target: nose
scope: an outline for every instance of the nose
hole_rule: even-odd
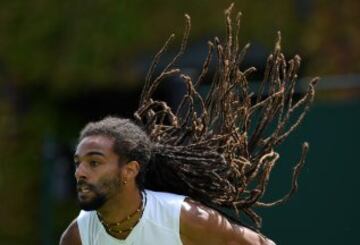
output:
[[[85,165],[86,164],[81,163],[80,162],[76,168],[75,167],[75,172],[74,177],[75,175],[76,180],[82,179],[86,179],[87,177],[87,173],[86,173],[87,171]]]

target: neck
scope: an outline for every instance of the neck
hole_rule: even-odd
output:
[[[101,216],[106,223],[114,223],[124,219],[130,214],[134,213],[138,208],[141,205],[142,199],[140,190],[136,187],[132,188],[124,188],[121,193],[119,193],[115,196],[112,197],[99,209],[97,211]]]

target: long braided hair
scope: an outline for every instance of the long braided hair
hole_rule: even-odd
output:
[[[303,120],[314,98],[315,92],[314,87],[319,78],[314,78],[309,82],[307,90],[299,100],[293,100],[301,58],[297,55],[287,61],[281,50],[281,36],[279,31],[274,50],[268,57],[263,78],[257,91],[250,90],[248,76],[257,70],[253,66],[243,71],[239,68],[250,45],[240,48],[238,39],[241,13],[238,13],[234,24],[232,18],[233,3],[225,12],[226,28],[226,39],[222,42],[216,37],[208,43],[208,54],[204,61],[202,69],[196,80],[185,74],[174,64],[184,52],[191,27],[190,17],[185,15],[185,29],[179,51],[158,76],[154,76],[154,71],[161,57],[166,51],[170,42],[175,38],[173,33],[154,58],[146,77],[138,109],[134,114],[136,122],[142,125],[154,144],[152,159],[148,168],[145,187],[156,190],[184,194],[210,206],[226,208],[233,211],[238,215],[242,212],[251,219],[257,229],[261,228],[261,217],[254,211],[254,207],[272,207],[286,202],[297,190],[297,179],[303,166],[309,146],[307,142],[303,143],[302,152],[299,162],[294,167],[290,191],[280,199],[266,204],[262,199],[267,187],[271,171],[279,159],[279,155],[276,149]],[[186,84],[187,90],[175,113],[165,102],[152,99],[154,93],[161,82],[170,76],[179,77]],[[201,96],[197,89],[203,81],[214,58],[216,69],[209,91],[206,96]]]

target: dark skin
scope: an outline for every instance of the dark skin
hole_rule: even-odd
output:
[[[103,195],[105,199],[104,203],[100,207],[96,209],[107,223],[112,223],[122,220],[137,209],[141,203],[141,195],[135,180],[140,168],[139,162],[133,161],[129,162],[120,158],[113,150],[114,139],[106,136],[97,135],[84,138],[78,145],[74,158],[76,168],[75,173],[75,177],[78,183],[87,183],[78,187],[78,197],[80,202],[87,203],[95,198],[97,194]],[[183,203],[180,215],[180,236],[184,245],[217,245],[221,244],[230,245],[269,245],[274,244],[272,241],[251,230],[241,226],[230,223],[226,218],[214,210],[199,203],[191,199],[187,198]],[[81,245],[81,241],[76,220],[74,220],[64,232],[60,240],[60,245]],[[129,221],[122,224],[124,230],[132,226],[140,219],[140,214],[133,216]],[[109,234],[119,239],[125,239],[130,232],[121,234]]]

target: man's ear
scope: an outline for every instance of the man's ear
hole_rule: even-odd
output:
[[[127,180],[125,181],[129,181],[135,179],[138,174],[140,170],[140,164],[136,161],[130,161],[124,166],[123,173],[123,178]]]

